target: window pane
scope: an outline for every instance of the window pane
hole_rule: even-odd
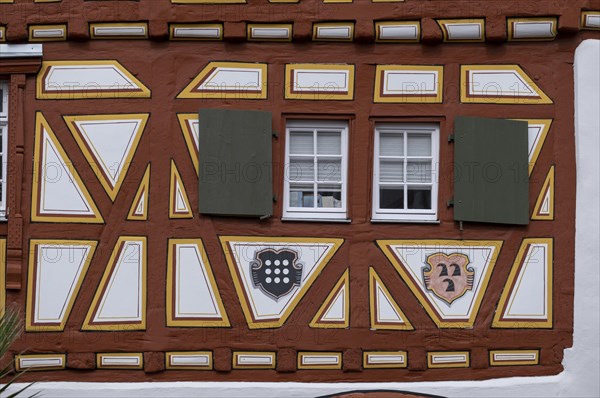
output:
[[[409,132],[407,146],[408,156],[431,156],[431,135],[427,134],[410,134]]]
[[[314,154],[314,149],[313,132],[299,132],[295,131],[290,133],[290,143],[289,147],[290,149],[290,154]]]
[[[342,204],[341,197],[341,185],[337,184],[319,184],[318,189],[318,200],[317,205],[321,208],[341,208]]]
[[[314,185],[298,184],[294,184],[290,186],[290,196],[289,207],[307,207],[312,208],[314,203]]]
[[[381,156],[404,156],[404,139],[402,133],[380,133],[379,151]]]
[[[308,159],[291,159],[290,161],[288,173],[289,179],[291,181],[314,181],[314,161],[312,157]]]
[[[317,132],[317,153],[323,155],[341,155],[341,132]]]
[[[379,178],[380,182],[403,182],[404,162],[403,160],[380,160],[380,174]]]
[[[381,187],[379,191],[380,195],[379,205],[380,209],[404,209],[404,187]]]
[[[323,160],[319,159],[317,165],[317,177],[318,181],[341,181],[341,160]]]
[[[407,164],[407,182],[429,183],[432,181],[432,177],[431,162],[427,161],[426,162],[420,161],[408,161]]]
[[[408,187],[408,209],[431,209],[431,188],[425,187]]]

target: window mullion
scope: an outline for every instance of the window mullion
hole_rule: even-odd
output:
[[[318,151],[317,144],[317,131],[316,128],[313,132],[313,165],[314,163],[313,170],[313,209],[317,209],[318,195],[318,159],[317,155]]]
[[[408,146],[407,142],[408,136],[405,131],[402,134],[403,138],[404,152],[404,159],[403,165],[404,163],[403,172],[403,199],[404,210],[408,210],[408,195],[407,166],[407,162],[408,154],[407,150]]]

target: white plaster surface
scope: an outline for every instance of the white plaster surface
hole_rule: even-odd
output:
[[[412,391],[450,397],[510,397],[514,398],[537,397],[585,397],[596,398],[600,396],[599,332],[600,314],[599,289],[600,284],[599,247],[600,211],[600,166],[598,153],[600,139],[600,40],[586,40],[578,48],[575,59],[576,92],[575,103],[576,114],[575,123],[577,162],[577,204],[575,272],[575,331],[573,348],[565,350],[564,370],[560,375],[544,377],[522,377],[475,381],[403,383],[262,383],[177,382],[165,383],[37,383],[28,391],[43,391],[43,397],[77,398],[82,397],[225,397],[229,398],[270,397],[315,397],[342,391],[380,389]],[[22,388],[23,384],[12,386],[11,391]]]

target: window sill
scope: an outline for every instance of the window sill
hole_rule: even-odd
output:
[[[404,224],[408,223],[417,224],[441,224],[440,220],[428,220],[406,219],[371,219],[371,223],[393,223]]]
[[[339,218],[341,219],[331,218],[300,218],[282,217],[281,219],[282,221],[305,222],[313,222],[334,223],[351,223],[352,219],[347,219]]]

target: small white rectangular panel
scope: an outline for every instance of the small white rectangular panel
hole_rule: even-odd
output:
[[[518,352],[508,353],[494,352],[493,357],[494,361],[499,362],[506,362],[525,361],[529,362],[530,361],[536,361],[538,356],[537,352],[517,353]]]
[[[482,38],[482,33],[481,24],[477,23],[447,23],[445,25],[448,35],[448,41],[459,40],[477,40]]]
[[[317,31],[316,38],[319,39],[351,39],[351,26],[337,26],[335,27],[317,27]]]
[[[210,367],[210,354],[169,354],[169,365],[179,367]]]
[[[120,355],[100,354],[100,366],[113,367],[140,367],[141,363],[141,356],[137,355]]]
[[[349,71],[335,70],[309,70],[295,69],[293,73],[294,79],[293,91],[326,92],[347,92],[349,87]]]
[[[96,37],[102,37],[125,36],[146,37],[146,28],[143,26],[93,26],[93,35]]]
[[[419,28],[417,24],[411,25],[402,25],[382,24],[378,26],[379,40],[418,40]]]
[[[459,363],[466,363],[467,359],[467,354],[435,354],[431,356],[431,362],[434,364],[438,364]]]
[[[381,354],[367,354],[367,363],[370,365],[396,365],[405,363],[406,359],[404,354],[385,354],[379,353]]]
[[[302,365],[312,366],[317,365],[339,365],[339,356],[335,355],[320,355],[302,354],[301,361]]]
[[[34,28],[36,29],[32,29],[32,34],[33,38],[38,38],[42,39],[49,38],[63,38],[65,35],[65,29],[63,28]]]
[[[253,90],[260,90],[262,85],[262,69],[219,67],[197,88],[201,91],[206,90],[232,91]]]
[[[274,359],[273,355],[263,354],[236,354],[236,365],[243,366],[253,366],[251,365],[266,366],[273,365],[273,359]]]
[[[65,364],[64,362],[65,358],[65,355],[47,356],[34,356],[18,356],[18,366],[19,370],[29,369],[34,368],[63,368]]]
[[[251,39],[290,39],[290,29],[286,28],[277,28],[255,27],[251,27]]]
[[[175,27],[173,30],[173,37],[178,38],[196,38],[215,39],[219,39],[221,36],[221,28],[217,27]]]
[[[513,39],[528,39],[551,38],[555,37],[554,28],[554,21],[548,20],[550,21],[525,21],[521,22],[517,21],[513,22]]]
[[[586,14],[584,20],[584,27],[589,28],[600,29],[600,14]]]

